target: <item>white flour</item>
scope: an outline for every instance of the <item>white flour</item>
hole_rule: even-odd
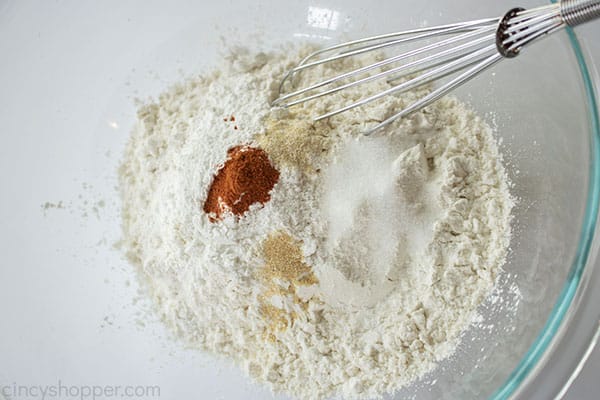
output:
[[[301,56],[293,51],[282,54],[232,57],[233,69],[190,80],[170,89],[156,101],[142,107],[120,171],[125,248],[164,321],[188,344],[235,359],[251,376],[276,390],[304,399],[320,399],[337,393],[349,398],[375,397],[402,387],[434,368],[438,361],[454,352],[460,334],[472,322],[477,305],[490,293],[505,257],[508,244],[511,201],[497,148],[489,128],[464,105],[449,97],[396,124],[390,132],[375,138],[358,138],[365,126],[364,110],[355,110],[329,119],[331,151],[311,160],[318,174],[309,174],[285,165],[278,165],[281,174],[268,203],[254,206],[238,220],[230,216],[212,224],[201,209],[215,171],[225,160],[227,149],[242,143],[255,144],[256,135],[265,131],[265,120],[303,118],[304,110],[313,115],[334,108],[345,99],[337,95],[308,105],[296,117],[284,111],[271,112],[268,105],[284,72]],[[301,241],[305,262],[312,267],[320,283],[316,288],[301,288],[308,307],[297,311],[288,328],[274,333],[275,341],[264,337],[269,324],[259,310],[262,287],[255,273],[264,263],[260,249],[265,238],[280,230]],[[408,93],[399,97],[389,97],[368,111],[370,120],[381,120],[392,110],[414,99],[419,93]],[[388,85],[384,82],[367,89],[348,90],[343,96],[366,96]],[[333,72],[316,69],[315,77]],[[233,114],[236,122],[223,120]]]
[[[402,144],[393,145],[389,137],[372,137],[349,141],[342,150],[341,159],[328,169],[325,180],[324,214],[328,222],[328,236],[327,245],[322,247],[321,257],[313,262],[324,287],[323,296],[330,305],[343,304],[361,307],[374,305],[388,296],[398,285],[398,281],[406,278],[404,274],[407,266],[430,263],[425,249],[431,240],[434,222],[442,216],[438,203],[440,179],[430,176],[422,142],[402,151]]]

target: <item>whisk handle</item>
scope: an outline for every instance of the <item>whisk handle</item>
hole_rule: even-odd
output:
[[[566,24],[572,27],[576,26],[595,19],[600,18],[600,0],[562,0],[560,3],[560,12],[562,18]]]

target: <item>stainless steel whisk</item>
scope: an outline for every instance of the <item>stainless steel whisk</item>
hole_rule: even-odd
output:
[[[449,81],[364,133],[368,135],[381,128],[430,104],[503,59],[517,56],[526,45],[546,35],[568,26],[572,27],[600,17],[600,0],[563,0],[558,3],[527,10],[520,8],[513,8],[500,18],[491,18],[380,35],[347,42],[319,50],[309,55],[285,75],[280,85],[279,96],[271,105],[279,107],[289,107],[375,80],[385,78],[390,84],[404,77],[404,81],[374,95],[364,98],[314,118],[318,121],[371,102],[388,95],[401,93],[449,76],[457,75]],[[301,73],[322,64],[396,46],[434,39],[438,40],[365,66],[354,69],[286,93],[289,83]]]

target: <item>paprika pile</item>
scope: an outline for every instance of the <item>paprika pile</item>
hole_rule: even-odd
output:
[[[240,145],[229,149],[227,153],[228,157],[225,163],[217,172],[209,189],[207,198],[203,207],[204,211],[208,214],[211,221],[215,222],[221,219],[224,213],[229,212],[237,216],[244,214],[252,204],[259,203],[264,204],[270,200],[270,193],[279,178],[279,172],[271,165],[267,153],[262,149],[245,145]]]

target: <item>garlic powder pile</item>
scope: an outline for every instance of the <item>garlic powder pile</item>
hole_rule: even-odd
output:
[[[228,67],[181,83],[141,108],[120,169],[124,246],[159,314],[176,335],[193,347],[229,357],[256,380],[298,399],[323,399],[333,395],[355,398],[380,397],[415,381],[455,350],[461,334],[474,319],[476,308],[491,291],[504,263],[510,236],[511,197],[498,149],[490,128],[466,106],[450,96],[400,121],[373,137],[360,136],[369,124],[382,120],[425,93],[427,89],[384,98],[368,110],[355,109],[315,124],[310,117],[338,108],[350,99],[368,96],[389,87],[386,82],[351,88],[289,110],[270,109],[282,76],[308,49],[252,56],[239,53],[228,60]],[[240,146],[263,149],[279,176],[267,198],[253,204],[241,215],[225,212],[215,219],[202,210],[216,174],[228,160],[228,151]],[[305,80],[336,74],[335,63],[309,70]]]

